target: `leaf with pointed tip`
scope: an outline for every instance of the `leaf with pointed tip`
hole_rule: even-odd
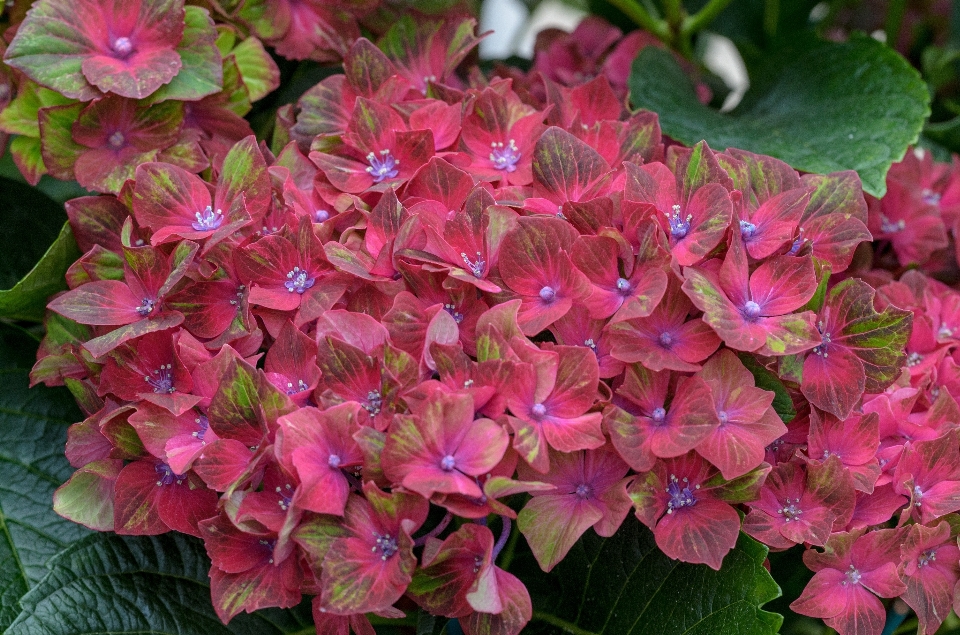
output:
[[[0,206],[3,210],[3,219],[12,230],[0,233],[0,318],[37,321],[43,320],[47,298],[66,287],[64,276],[70,264],[80,256],[62,208],[37,190],[0,177],[0,187],[5,195]]]
[[[525,635],[546,635],[561,632],[591,633],[597,635],[642,635],[648,633],[663,635],[772,635],[778,631],[782,617],[758,608],[781,594],[780,590],[763,565],[768,549],[742,533],[735,549],[727,554],[718,572],[704,565],[692,565],[672,560],[658,550],[652,533],[630,515],[613,537],[604,539],[591,532],[585,534],[550,574],[543,573],[527,550],[518,552],[510,569],[523,580],[533,601],[534,619],[523,631]]]
[[[631,100],[636,107],[658,112],[664,135],[691,145],[704,138],[716,150],[735,147],[780,158],[795,168],[806,172],[827,173],[850,169],[858,170],[866,191],[876,196],[884,195],[886,170],[915,142],[929,112],[929,94],[918,73],[897,52],[865,35],[856,34],[844,42],[823,41],[809,34],[789,41],[752,68],[751,86],[740,105],[728,114],[713,110],[699,101],[692,83],[669,52],[652,46],[645,48],[635,60],[630,77]]]

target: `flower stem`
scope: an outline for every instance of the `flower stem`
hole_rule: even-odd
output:
[[[650,32],[663,42],[670,44],[672,39],[670,30],[666,21],[655,18],[640,3],[635,0],[607,0],[610,4],[622,12],[639,26]]]
[[[714,20],[733,0],[709,0],[700,11],[686,18],[681,26],[681,36],[687,39],[704,28]]]
[[[492,559],[495,561],[498,556],[503,549],[507,542],[507,539],[510,537],[512,525],[510,518],[506,516],[501,516],[502,525],[502,529],[499,537],[493,548]]]
[[[452,519],[452,514],[448,511],[438,524],[431,530],[427,533],[415,539],[414,544],[415,547],[423,546],[428,539],[438,535],[448,526]]]

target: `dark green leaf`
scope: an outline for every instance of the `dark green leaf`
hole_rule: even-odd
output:
[[[432,615],[422,609],[418,612],[417,619],[417,628],[416,635],[443,635],[446,631],[446,625],[449,620],[445,617]]]
[[[523,633],[531,635],[570,633],[605,635],[766,635],[776,633],[782,619],[779,615],[760,610],[760,606],[780,595],[780,590],[763,566],[768,550],[742,533],[735,549],[728,553],[719,572],[702,565],[690,565],[671,560],[658,551],[651,532],[630,515],[614,537],[604,539],[588,531],[550,575],[543,573],[527,551],[517,556],[512,572],[520,576],[530,590],[534,608],[534,619]]]
[[[782,381],[772,372],[764,367],[750,354],[742,353],[737,356],[744,365],[754,376],[756,386],[762,389],[774,392],[775,396],[772,405],[776,413],[785,423],[789,423],[796,415],[793,403]]]
[[[70,265],[81,255],[68,223],[64,222],[59,234],[34,267],[10,289],[0,290],[0,316],[10,319],[23,320],[42,321],[48,298],[55,293],[66,288],[65,274]]]
[[[929,92],[916,70],[894,51],[867,36],[855,35],[846,42],[827,42],[810,36],[798,37],[765,57],[751,72],[751,86],[740,105],[729,113],[722,113],[701,104],[691,83],[670,53],[651,46],[643,50],[634,62],[630,82],[632,104],[658,113],[663,133],[690,146],[703,139],[716,150],[734,147],[777,157],[799,170],[823,174],[852,168],[860,174],[864,190],[876,196],[883,196],[887,171],[917,139],[929,110]]]
[[[73,471],[63,454],[67,425],[82,418],[69,393],[66,389],[50,389],[40,386],[28,390],[28,372],[35,356],[36,344],[21,332],[7,326],[0,326],[0,438],[4,439],[0,447],[0,631],[9,626],[19,612],[18,602],[23,594],[39,582],[46,572],[44,565],[56,553],[89,532],[80,526],[59,517],[52,510],[52,493]]]
[[[289,633],[303,635],[315,633],[310,621],[308,604],[292,611],[268,610],[238,615],[226,626],[219,621],[211,605],[208,575],[209,561],[201,541],[191,537],[172,533],[154,537],[129,537],[96,533],[65,550],[49,563],[50,573],[21,600],[23,612],[6,633],[12,635],[142,634],[161,635],[269,635]]]

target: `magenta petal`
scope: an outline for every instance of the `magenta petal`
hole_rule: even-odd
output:
[[[790,608],[798,613],[812,617],[829,618],[837,616],[846,611],[850,591],[840,584],[846,580],[845,574],[835,569],[828,568],[817,572],[806,586],[800,597],[791,604]]]
[[[125,283],[113,280],[104,280],[87,283],[54,299],[48,306],[52,310],[81,324],[117,326],[136,322],[146,317],[137,312],[143,299],[135,296]]]
[[[83,74],[89,82],[104,92],[110,92],[133,99],[142,99],[153,93],[162,85],[170,82],[182,67],[180,55],[175,50],[155,50],[136,53],[125,60],[105,55],[95,55],[84,60],[81,67]]]
[[[693,506],[682,508],[675,513],[664,515],[654,530],[655,537],[658,547],[669,557],[685,562],[697,564],[706,564],[716,570],[720,570],[724,556],[735,546],[739,534],[740,518],[736,511],[730,505],[708,498],[702,498]]]

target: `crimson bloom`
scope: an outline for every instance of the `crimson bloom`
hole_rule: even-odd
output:
[[[652,213],[669,237],[672,255],[681,266],[695,265],[720,243],[732,218],[732,204],[728,190],[729,179],[706,144],[702,142],[690,152],[678,158],[676,174],[661,163],[652,163],[641,166],[626,163],[627,179],[624,191],[624,199],[650,205]]]
[[[795,463],[782,463],[774,467],[760,491],[758,499],[750,502],[750,511],[743,521],[743,531],[773,548],[784,549],[799,543],[825,545],[835,527],[846,526],[853,512],[855,494],[852,480],[838,457],[832,456],[822,462],[810,462],[805,466]]]
[[[134,99],[142,99],[173,79],[183,66],[176,48],[184,34],[184,0],[140,0],[136,1],[84,0],[77,2],[58,0],[45,0],[35,6],[19,29],[3,60],[41,84],[75,99],[88,100],[106,91]],[[53,38],[61,45],[50,45]],[[58,54],[50,55],[49,50],[56,50]]]
[[[348,500],[344,516],[344,528],[347,534],[334,539],[322,563],[322,573],[324,577],[335,582],[324,585],[319,601],[322,610],[333,614],[344,615],[384,610],[391,606],[404,592],[411,581],[416,564],[411,534],[419,528],[426,518],[429,504],[420,496],[397,492],[385,494],[368,481],[363,488],[364,498],[353,494]]]
[[[514,448],[537,472],[546,473],[549,467],[548,446],[563,452],[597,448],[605,443],[600,427],[602,415],[598,412],[588,412],[595,399],[599,377],[599,371],[596,356],[584,347],[557,346],[541,350],[524,345],[516,350],[523,363],[516,364],[505,387],[506,399],[511,415],[507,418],[514,431]]]
[[[604,424],[616,449],[631,467],[638,471],[646,471],[652,468],[657,457],[669,458],[684,455],[703,441],[721,424],[709,385],[700,377],[678,378],[671,371],[653,372],[636,363],[627,368],[623,384],[617,389],[614,401],[603,413]]]
[[[686,562],[706,564],[719,571],[725,554],[735,546],[739,532],[739,516],[732,504],[753,499],[769,468],[766,464],[739,480],[729,483],[720,478],[716,470],[698,455],[692,452],[675,458],[658,460],[651,471],[640,474],[628,488],[628,492],[635,506],[637,518],[653,531],[657,546],[669,557]]]
[[[474,400],[468,395],[447,394],[443,389],[438,388],[412,408],[412,415],[397,415],[390,427],[382,456],[385,476],[428,499],[434,494],[460,494],[480,499],[483,493],[475,479],[493,469],[500,461],[509,443],[508,435],[504,429],[490,419],[474,419]]]
[[[803,554],[804,563],[815,572],[800,597],[791,604],[790,608],[800,614],[823,618],[827,626],[836,629],[840,635],[880,635],[885,622],[885,609],[877,596],[889,598],[895,597],[906,591],[906,585],[901,581],[897,570],[900,559],[900,546],[906,530],[901,528],[877,530],[865,534],[861,531],[835,534],[830,537],[824,552],[809,550]]]
[[[812,259],[787,256],[776,257],[766,261],[751,273],[741,238],[735,231],[732,236],[730,247],[717,276],[708,270],[689,267],[684,270],[684,291],[695,305],[704,312],[704,319],[731,348],[748,352],[756,351],[763,355],[783,355],[792,354],[813,348],[820,339],[813,323],[815,315],[810,311],[796,312],[813,296],[817,286]]]
[[[766,445],[786,434],[787,429],[771,406],[775,394],[754,386],[754,377],[731,351],[724,350],[705,363],[699,375],[709,386],[720,424],[696,446],[696,451],[718,468],[725,479],[734,479],[754,469],[763,462]]]
[[[903,563],[902,578],[907,588],[901,597],[916,612],[919,622],[919,632],[925,635],[931,635],[937,630],[950,611],[955,588],[960,576],[960,549],[952,538],[949,525],[945,520],[934,526],[912,525],[901,549],[901,558]]]
[[[507,234],[501,247],[500,272],[506,286],[521,299],[518,321],[521,329],[528,336],[535,335],[568,312],[575,302],[585,301],[591,293],[591,286],[586,276],[575,267],[569,255],[578,233],[566,222],[556,218],[528,217],[519,219],[517,227]]]
[[[596,449],[569,453],[550,452],[550,473],[538,476],[535,471],[520,466],[521,477],[536,478],[556,487],[553,491],[532,492],[533,497],[518,515],[517,522],[541,568],[548,572],[563,559],[583,533],[592,526],[599,536],[608,537],[614,535],[629,511],[631,504],[626,489],[628,467],[609,444]]]

